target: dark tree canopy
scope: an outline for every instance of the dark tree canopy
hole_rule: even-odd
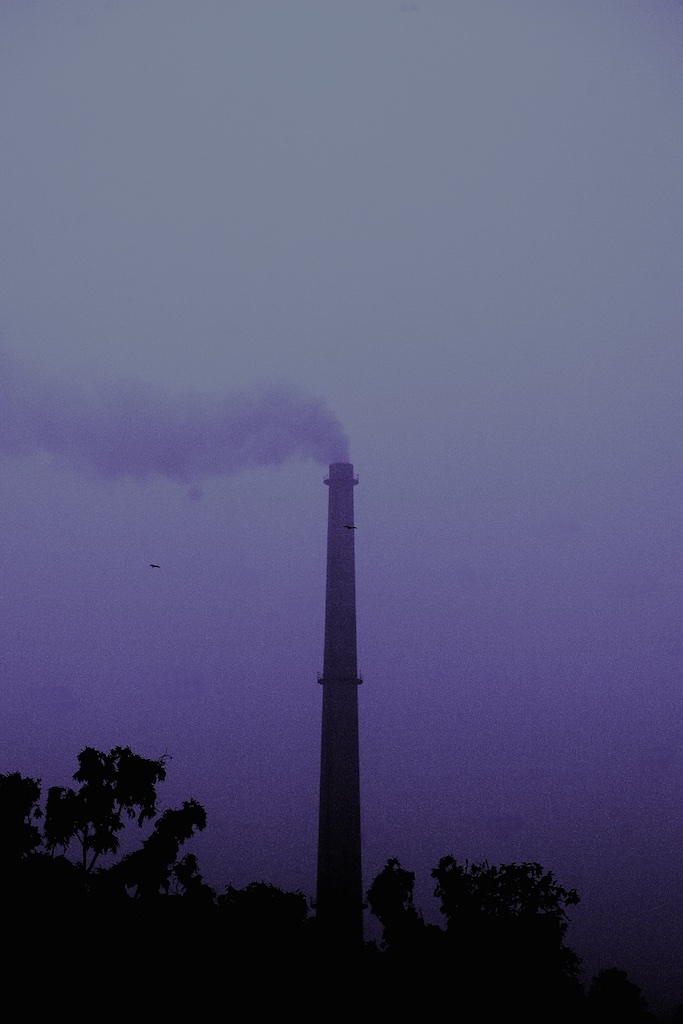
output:
[[[42,839],[41,833],[36,823],[43,815],[39,805],[41,792],[39,780],[23,777],[18,773],[0,775],[0,813],[2,817],[2,840],[0,844],[0,864],[4,870],[25,858],[40,846]]]
[[[18,775],[0,775],[0,820],[3,826],[0,859],[4,877],[4,910],[21,912],[27,907],[53,911],[86,903],[91,909],[100,901],[106,901],[109,911],[117,900],[122,907],[132,900],[148,900],[161,894],[187,895],[195,899],[213,900],[215,894],[201,879],[196,860],[191,854],[179,860],[180,847],[207,824],[204,808],[195,800],[185,801],[180,809],[168,809],[158,816],[157,787],[166,778],[166,755],[154,760],[146,758],[121,745],[106,753],[87,746],[78,756],[78,768],[73,777],[77,787],[50,787],[42,812],[40,780]],[[115,861],[120,849],[121,835],[127,823],[135,823],[139,829],[154,820],[153,828],[138,849]]]
[[[594,1024],[599,1024],[617,1021],[621,1024],[647,1024],[655,1019],[649,1012],[648,1005],[638,986],[629,980],[626,972],[617,968],[607,968],[598,972],[591,982],[587,997],[588,1020]]]
[[[382,940],[352,951],[343,971],[319,943],[306,896],[259,880],[239,889],[228,884],[219,895],[203,880],[196,856],[181,848],[208,824],[205,810],[194,798],[160,812],[157,790],[166,777],[167,755],[151,760],[119,745],[106,753],[87,746],[79,755],[74,787],[50,787],[43,808],[40,779],[0,773],[0,911],[13,943],[5,963],[4,980],[23,977],[28,957],[45,993],[44,1011],[53,1015],[61,989],[63,1010],[72,1009],[74,978],[83,977],[109,991],[115,979],[144,979],[148,1012],[209,1016],[229,967],[230,986],[271,1014],[298,1007],[309,972],[334,992],[338,1012],[355,1013],[362,1004],[368,1014],[440,1018],[445,1008],[459,1020],[523,1020],[528,1024],[643,1024],[654,1021],[638,988],[617,968],[600,971],[585,994],[579,979],[581,960],[566,943],[568,909],[580,902],[575,889],[565,888],[537,862],[501,864],[459,862],[452,856],[443,857],[431,873],[445,926],[427,924],[414,902],[415,874],[390,857],[367,891],[367,905],[382,927]],[[126,840],[139,834],[141,842],[130,852],[120,854],[125,827]],[[254,972],[268,980],[253,991]],[[164,963],[164,984],[160,986],[159,964]]]
[[[79,767],[72,778],[80,784],[79,789],[51,787],[48,792],[44,830],[45,847],[50,853],[61,847],[65,855],[73,840],[79,845],[79,863],[89,873],[103,854],[117,854],[120,843],[119,834],[127,821],[136,819],[139,826],[156,815],[157,784],[165,779],[165,756],[153,761],[134,753],[127,747],[115,747],[107,754],[87,746],[78,756]]]
[[[487,862],[477,864],[459,863],[451,855],[441,859],[431,875],[436,881],[435,895],[441,902],[441,908],[449,929],[460,928],[474,920],[488,922],[495,921],[537,926],[549,938],[553,934],[558,942],[564,938],[568,923],[566,908],[580,903],[576,890],[559,887],[551,871],[546,872],[540,864],[532,862],[491,865]]]
[[[490,997],[494,1004],[500,999],[515,1001],[526,1016],[542,1017],[545,1013],[559,1021],[564,1011],[571,1020],[582,992],[579,982],[580,959],[564,942],[568,921],[566,908],[578,904],[579,898],[575,890],[559,886],[551,872],[534,862],[504,864],[500,865],[460,863],[450,855],[441,859],[431,876],[436,880],[435,896],[440,900],[450,947],[471,978],[481,985],[496,981]]]
[[[383,927],[382,948],[392,954],[415,957],[421,954],[426,946],[427,930],[421,914],[414,907],[414,894],[415,874],[403,868],[397,858],[390,858],[383,869],[375,878],[367,893],[367,901],[372,914],[379,920]]]
[[[415,875],[402,867],[396,858],[390,859],[366,893],[370,909],[383,926],[382,946],[402,972],[404,991],[425,995],[431,976],[448,977],[461,1003],[477,1007],[482,1017],[510,1012],[512,1008],[527,1021],[577,1021],[583,994],[579,981],[580,959],[563,943],[568,923],[566,908],[580,902],[576,891],[559,886],[551,874],[535,863],[497,865],[461,863],[446,855],[431,873],[436,882],[435,890],[446,925],[442,930],[425,924],[413,901]]]
[[[136,899],[148,899],[171,893],[176,894],[188,892],[194,898],[213,897],[215,893],[202,883],[195,858],[191,854],[179,861],[178,857],[180,846],[194,835],[197,830],[202,831],[206,826],[206,811],[195,799],[184,802],[180,809],[166,809],[155,823],[153,832],[143,842],[141,848],[125,856],[112,873],[130,890]]]

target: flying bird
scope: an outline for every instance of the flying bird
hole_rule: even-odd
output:
[[[156,564],[152,563],[149,563],[150,567],[157,568],[161,567],[160,566]]]
[[[354,525],[346,525],[345,523],[345,528],[348,529],[356,529],[356,526]]]

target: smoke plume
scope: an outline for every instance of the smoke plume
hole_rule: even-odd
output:
[[[348,440],[342,427],[323,401],[304,394],[289,382],[261,382],[247,389],[225,394],[168,393],[139,380],[125,380],[92,387],[65,380],[49,380],[30,373],[13,357],[0,350],[0,453],[25,456],[42,450],[106,477],[126,476],[141,479],[159,475],[191,487],[190,496],[199,496],[197,485],[205,477],[230,475],[251,468],[279,465],[293,458],[313,460],[321,465],[348,460]]]

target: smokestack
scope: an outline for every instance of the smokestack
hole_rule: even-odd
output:
[[[358,684],[356,638],[354,487],[358,482],[351,463],[337,462],[329,465],[329,475],[324,481],[329,488],[324,659],[323,675],[319,680],[323,688],[316,917],[322,940],[342,951],[352,951],[363,944],[363,902],[361,852],[360,782],[358,728]]]

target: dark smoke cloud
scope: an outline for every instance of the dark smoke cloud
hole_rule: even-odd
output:
[[[348,461],[348,440],[342,427],[323,401],[304,394],[289,382],[259,383],[247,389],[225,394],[169,394],[139,380],[125,380],[93,387],[62,380],[49,380],[28,372],[16,358],[0,350],[0,453],[26,456],[41,450],[107,477],[125,476],[143,479],[157,474],[189,486],[190,497],[201,497],[198,482],[207,477],[229,475],[251,468],[279,465],[293,458],[310,459],[322,465],[337,461]]]

